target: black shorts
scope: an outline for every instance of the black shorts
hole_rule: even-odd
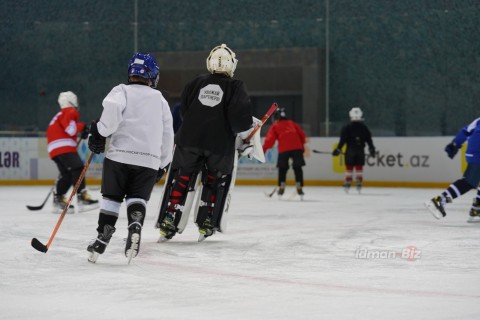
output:
[[[60,154],[52,159],[56,164],[62,176],[65,176],[71,173],[72,170],[82,170],[84,166],[84,164],[81,159],[77,152],[74,152],[70,153]]]
[[[301,167],[305,166],[305,161],[303,155],[303,150],[293,150],[284,152],[278,154],[277,167],[280,168],[288,168],[289,166],[289,159],[292,159],[292,167],[295,168]]]
[[[365,164],[365,154],[363,150],[349,150],[347,149],[345,156],[345,164],[348,166],[364,166]]]
[[[157,170],[140,166],[121,163],[105,158],[103,163],[102,180],[101,192],[103,196],[112,200],[122,202],[124,198],[139,198],[148,201],[154,186],[157,174]]]
[[[182,169],[182,174],[189,175],[200,171],[204,165],[210,171],[218,171],[224,174],[230,174],[233,169],[234,155],[230,156],[215,154],[208,151],[197,148],[176,146],[172,162],[172,169]]]

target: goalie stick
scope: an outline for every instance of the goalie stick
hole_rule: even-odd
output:
[[[69,207],[71,201],[73,197],[76,193],[85,175],[89,165],[93,157],[94,153],[92,152],[89,156],[79,177],[62,212],[46,245],[42,244],[37,238],[33,238],[31,242],[32,247],[41,252],[46,253],[48,250],[61,224]]]

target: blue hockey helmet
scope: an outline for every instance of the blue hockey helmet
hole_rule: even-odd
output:
[[[145,78],[151,81],[151,87],[154,88],[157,86],[159,79],[159,73],[160,69],[154,57],[149,53],[144,54],[142,53],[135,53],[128,63],[128,76],[137,76]]]

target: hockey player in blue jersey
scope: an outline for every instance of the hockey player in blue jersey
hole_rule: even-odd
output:
[[[476,118],[473,122],[461,129],[451,143],[446,146],[445,150],[449,158],[453,159],[463,144],[467,141],[467,149],[465,155],[467,166],[462,178],[454,182],[445,190],[439,195],[433,198],[425,203],[427,207],[431,212],[435,218],[440,219],[446,216],[445,206],[456,198],[464,194],[473,189],[477,188],[477,194],[470,210],[470,216],[468,222],[480,222],[480,190],[479,186],[480,178],[480,118]]]

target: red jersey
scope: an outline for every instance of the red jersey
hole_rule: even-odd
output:
[[[306,137],[304,132],[298,124],[291,120],[285,119],[280,119],[273,124],[269,129],[264,142],[263,147],[264,152],[269,149],[272,148],[276,140],[278,140],[278,152],[280,153],[288,151],[297,150],[303,150],[306,141]]]
[[[72,107],[68,107],[60,110],[53,118],[49,124],[47,131],[48,150],[50,158],[52,158],[61,154],[77,152],[77,143],[76,138],[77,134],[84,130],[85,124],[81,122],[78,122],[80,116],[76,108]]]

